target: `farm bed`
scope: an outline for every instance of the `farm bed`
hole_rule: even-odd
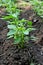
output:
[[[13,44],[13,39],[6,40],[8,39],[6,39],[7,35],[6,37],[8,30],[7,25],[6,21],[5,21],[1,19],[0,20],[0,65],[30,65],[31,62],[34,62],[34,65],[38,65],[39,64],[43,65],[43,19],[42,19],[38,16],[36,14],[32,9],[28,9],[30,10],[26,10],[20,14],[20,19],[24,18],[28,20],[31,20],[33,23],[33,25],[36,29],[36,31],[31,32],[30,35],[33,35],[38,38],[38,40],[34,42],[35,41],[30,41],[27,43],[25,43],[25,47],[22,49],[23,48],[18,48],[18,46]]]

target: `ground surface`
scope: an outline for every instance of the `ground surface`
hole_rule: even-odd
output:
[[[25,12],[22,12],[20,16],[20,19],[24,18],[28,20],[31,20],[33,23],[33,25],[37,30],[33,32],[31,32],[31,35],[33,35],[37,37],[39,39],[37,41],[33,42],[34,41],[29,41],[29,43],[25,43],[25,48],[23,49],[18,49],[17,45],[15,45],[17,46],[13,45],[13,40],[12,39],[8,40],[7,41],[6,36],[8,31],[7,27],[7,23],[1,19],[0,20],[0,65],[30,65],[31,60],[33,60],[35,64],[33,65],[38,65],[40,63],[42,65],[43,65],[43,24],[42,20],[39,16],[35,16],[37,15],[32,11],[34,10],[28,10],[30,9],[27,10],[26,8]]]

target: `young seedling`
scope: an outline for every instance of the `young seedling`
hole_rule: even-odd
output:
[[[14,42],[12,43],[17,44],[21,47],[24,47],[24,44],[26,41],[27,43],[30,38],[30,36],[29,35],[32,30],[36,30],[32,27],[32,22],[24,19],[20,20],[19,21],[19,16],[18,16],[20,12],[19,8],[18,10],[17,8],[11,0],[10,0],[6,7],[7,15],[8,16],[3,16],[3,20],[4,19],[8,21],[8,26],[7,26],[9,30],[8,34],[7,32],[7,37],[8,39],[13,38],[14,40]]]
[[[28,21],[24,19],[20,20],[16,20],[12,22],[10,22],[9,26],[8,24],[9,31],[7,35],[9,40],[9,38],[14,38],[14,44],[18,44],[22,47],[23,47],[25,42],[28,42],[29,38],[29,34],[32,30],[36,30],[33,28],[32,27],[32,22],[30,21]]]

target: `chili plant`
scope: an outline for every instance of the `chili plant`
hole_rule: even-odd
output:
[[[25,45],[24,44],[26,41],[27,43],[30,38],[29,34],[32,30],[36,30],[33,28],[32,27],[32,22],[30,21],[28,21],[24,19],[20,20],[16,19],[15,21],[9,22],[9,25],[7,26],[9,29],[9,31],[7,35],[9,40],[9,38],[12,38],[14,39],[14,44],[19,44],[21,47]]]
[[[7,26],[9,30],[7,34],[7,38],[10,39],[8,38],[13,38],[14,40],[14,44],[17,44],[21,46],[22,47],[23,47],[25,42],[29,42],[27,41],[31,38],[30,35],[29,35],[32,30],[36,30],[32,27],[32,22],[24,19],[20,20],[19,21],[19,16],[18,16],[20,12],[19,8],[18,10],[17,8],[11,0],[10,1],[10,3],[6,5],[9,5],[5,7],[7,8],[6,9],[8,13],[7,12],[7,16],[3,16],[3,19],[7,20],[8,24],[8,26]]]

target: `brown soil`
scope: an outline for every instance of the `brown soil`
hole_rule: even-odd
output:
[[[33,27],[37,28],[36,29],[36,31],[31,32],[31,35],[33,35],[37,37],[38,39],[38,40],[34,42],[35,41],[30,41],[27,43],[25,43],[25,47],[22,49],[18,48],[18,46],[17,45],[13,45],[13,40],[12,39],[8,40],[6,39],[7,31],[8,33],[7,24],[5,20],[4,22],[1,18],[0,21],[0,65],[30,65],[30,62],[33,61],[34,63],[34,65],[38,65],[39,64],[43,65],[43,24],[42,20],[39,16],[35,16],[37,15],[32,11],[34,10],[27,10],[23,12],[22,12],[20,16],[20,19],[24,18],[28,20],[31,20],[33,23]]]

